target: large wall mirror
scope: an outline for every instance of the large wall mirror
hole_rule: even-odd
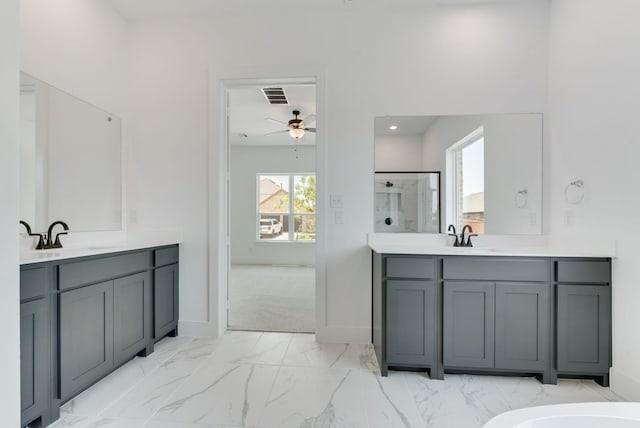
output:
[[[488,115],[377,117],[375,121],[375,170],[377,174],[388,172],[415,171],[440,172],[441,188],[438,207],[434,206],[432,201],[419,212],[432,217],[436,208],[440,211],[441,230],[446,230],[448,224],[454,224],[459,232],[464,225],[470,225],[475,233],[507,235],[536,235],[542,233],[542,114],[497,114]],[[399,232],[397,228],[380,223],[377,218],[386,218],[378,213],[386,208],[376,205],[376,232]],[[403,209],[396,204],[393,208],[397,211]],[[377,197],[376,204],[382,199]]]
[[[28,222],[35,231],[44,231],[51,222],[58,220],[66,221],[72,231],[110,231],[122,229],[122,208],[121,121],[113,115],[30,76],[22,72],[21,77],[21,138],[20,161],[20,219]]]

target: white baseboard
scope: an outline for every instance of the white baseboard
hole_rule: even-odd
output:
[[[371,328],[343,327],[326,327],[322,328],[317,328],[316,333],[316,340],[321,343],[342,343],[365,344],[371,343]]]
[[[612,367],[610,370],[610,385],[613,392],[625,399],[631,401],[640,401],[640,380],[629,375],[616,367]]]
[[[178,332],[179,336],[194,337],[217,337],[217,332],[214,325],[208,322],[204,321],[187,321],[179,320],[178,327]]]

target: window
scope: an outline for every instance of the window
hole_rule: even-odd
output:
[[[484,130],[480,127],[450,147],[447,151],[447,194],[451,197],[447,199],[447,223],[454,224],[459,231],[465,225],[470,225],[474,233],[484,234],[485,217],[484,202]]]
[[[314,242],[316,234],[316,184],[315,175],[306,175],[276,174],[266,175],[258,174],[257,179],[257,240],[262,241],[295,241]]]

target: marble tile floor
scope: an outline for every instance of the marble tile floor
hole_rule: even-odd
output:
[[[233,427],[262,428],[296,427],[315,428],[324,427],[379,428],[401,427],[470,428],[479,427],[496,414],[516,408],[566,402],[621,401],[615,394],[591,381],[577,380],[559,380],[558,385],[543,385],[533,378],[457,375],[445,375],[445,381],[430,380],[424,373],[392,372],[385,378],[380,377],[372,345],[317,344],[313,335],[303,334],[247,332],[234,331],[217,338],[167,338],[156,344],[156,351],[147,358],[136,358],[63,406],[60,419],[51,427],[160,428],[229,428]]]

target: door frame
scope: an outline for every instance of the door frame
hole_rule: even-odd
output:
[[[211,120],[209,150],[209,244],[208,248],[209,268],[209,322],[215,336],[223,334],[227,328],[227,292],[230,264],[229,250],[230,246],[230,186],[230,151],[228,136],[228,90],[266,85],[316,84],[316,153],[315,157],[316,193],[315,289],[316,338],[323,337],[326,330],[326,265],[327,213],[328,201],[326,125],[326,78],[324,68],[311,68],[292,75],[290,71],[271,70],[260,73],[263,77],[255,78],[255,70],[235,74],[240,77],[219,80],[209,73],[210,112],[209,116]],[[211,132],[217,126],[218,132]]]

